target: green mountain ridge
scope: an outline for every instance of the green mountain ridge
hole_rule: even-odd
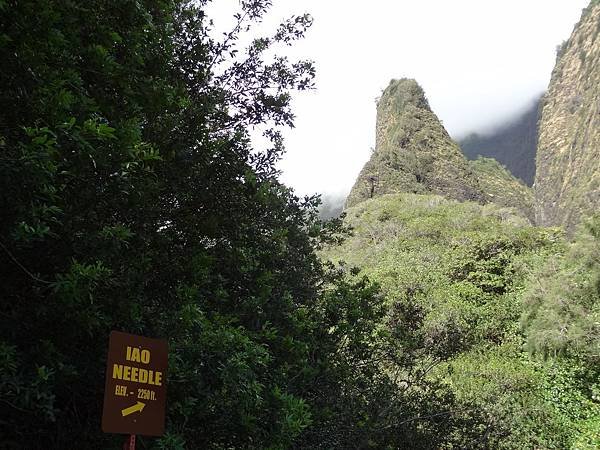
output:
[[[349,266],[379,284],[388,312],[381,326],[383,336],[392,336],[402,357],[384,359],[385,372],[398,374],[398,389],[407,397],[423,395],[427,402],[441,395],[450,401],[443,408],[445,431],[423,446],[413,443],[411,448],[553,449],[590,450],[600,448],[600,217],[596,210],[600,204],[600,122],[600,1],[592,2],[559,54],[548,92],[540,101],[541,117],[539,124],[537,103],[514,123],[487,137],[472,136],[461,144],[472,160],[467,161],[428,105],[423,92],[413,79],[392,80],[377,105],[377,145],[370,160],[365,164],[347,200],[344,222],[353,232],[344,242],[327,246],[320,254],[324,260]],[[522,180],[533,181],[533,154],[536,158],[535,181],[532,189],[512,174],[519,173]],[[427,430],[431,423],[424,417],[422,426]],[[418,383],[407,381],[419,373]],[[480,155],[496,155],[500,161]]]
[[[515,120],[488,136],[471,135],[461,141],[462,150],[450,137],[439,120],[430,108],[422,88],[413,79],[392,80],[377,103],[376,145],[370,159],[364,166],[346,200],[346,207],[351,207],[364,200],[381,195],[396,193],[436,194],[460,201],[495,202],[501,205],[515,207],[533,222],[546,226],[562,225],[572,235],[580,221],[600,206],[600,84],[600,3],[592,2],[584,11],[570,38],[561,46],[548,91],[543,98]],[[467,161],[462,152],[473,160],[477,156],[493,156],[500,164]],[[534,191],[529,190],[521,181],[531,184],[535,172]],[[535,153],[535,169],[532,161]]]
[[[541,100],[538,98],[532,105],[516,117],[501,125],[491,132],[487,133],[472,133],[461,139],[458,142],[465,155],[472,160],[480,156],[493,158],[505,166],[516,177],[529,186],[533,185],[535,173],[535,159],[538,136],[538,125],[540,105]]]

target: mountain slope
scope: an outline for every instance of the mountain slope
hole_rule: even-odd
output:
[[[479,157],[469,163],[478,180],[484,194],[484,198],[486,202],[493,202],[500,206],[509,207],[513,207],[527,218],[533,223],[534,219],[533,198],[533,190],[522,182],[513,176],[506,168],[493,158]]]
[[[600,205],[600,2],[594,0],[583,14],[569,39],[561,49],[542,108],[538,149],[536,159],[535,196],[535,210],[536,222],[541,225],[563,225],[571,232],[584,214],[596,210]]]
[[[340,245],[329,246],[322,253],[323,258],[334,261],[343,260],[380,284],[389,309],[388,318],[382,326],[382,334],[400,337],[399,360],[408,359],[414,366],[413,373],[400,372],[400,390],[408,396],[419,395],[422,387],[410,379],[426,380],[455,400],[454,408],[439,423],[459,423],[466,418],[469,425],[457,432],[444,433],[437,448],[503,449],[598,448],[591,445],[572,446],[574,442],[584,442],[597,428],[600,406],[588,400],[587,388],[574,381],[578,366],[572,360],[556,361],[546,364],[529,356],[526,345],[527,339],[519,327],[519,319],[524,314],[523,293],[529,286],[537,286],[537,277],[529,281],[532,274],[547,263],[556,262],[565,244],[560,230],[533,227],[511,209],[492,204],[483,205],[473,202],[458,202],[435,195],[391,194],[367,200],[347,209],[345,222],[353,228],[353,235]],[[396,367],[391,363],[386,368],[393,373]],[[409,448],[434,448],[414,445]],[[536,316],[544,316],[541,307]],[[598,379],[590,375],[591,384]]]
[[[513,120],[504,124],[497,129],[490,133],[484,134],[473,133],[458,142],[467,158],[472,160],[480,156],[493,158],[502,164],[516,177],[520,179],[529,186],[533,185],[535,173],[535,160],[538,130],[537,124],[539,116],[540,98],[536,100],[530,107]]]
[[[391,80],[377,105],[376,147],[369,161],[366,163],[348,197],[346,206],[350,207],[369,198],[385,194],[405,192],[416,193],[432,193],[459,200],[470,200],[483,201],[483,195],[476,179],[466,159],[458,146],[450,137],[436,116],[431,110],[421,87],[412,79]]]

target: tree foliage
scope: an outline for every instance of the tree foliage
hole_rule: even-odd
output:
[[[600,249],[600,216],[596,215],[584,222],[575,241],[571,244],[564,255],[560,254],[550,260],[539,271],[536,282],[532,283],[526,295],[526,309],[522,318],[523,326],[527,331],[530,349],[545,356],[554,355],[573,356],[584,359],[593,367],[597,367],[600,362],[600,260],[598,256]]]
[[[527,343],[553,332],[556,325],[572,318],[560,308],[551,315],[547,309],[555,307],[547,288],[552,285],[577,302],[563,302],[561,308],[581,308],[585,297],[588,306],[594,304],[595,269],[587,273],[581,268],[595,268],[597,249],[588,236],[562,274],[547,268],[566,266],[558,263],[566,245],[561,230],[531,227],[516,211],[493,204],[460,203],[437,196],[397,194],[369,200],[347,210],[347,223],[353,227],[353,235],[339,246],[327,248],[322,256],[334,260],[342,259],[362,268],[362,273],[381,284],[388,310],[384,324],[389,344],[384,360],[386,369],[396,382],[393,391],[403,406],[380,420],[394,433],[386,437],[392,448],[593,448],[600,408],[597,381],[597,362],[575,351],[569,358],[545,360],[529,353]],[[405,413],[417,403],[425,405],[424,410],[412,416],[415,426],[407,426]],[[576,317],[591,326],[595,315],[582,313]],[[594,335],[588,335],[585,341],[590,351],[595,349]],[[523,314],[528,320],[526,328],[518,325]],[[535,321],[550,327],[533,328]],[[395,440],[402,432],[407,433],[404,440]]]
[[[300,39],[311,22],[309,15],[293,17],[268,36],[255,39],[245,51],[239,51],[239,36],[263,18],[270,1],[241,2],[234,29],[218,41],[205,14],[205,3],[153,0],[137,2],[52,2],[33,0],[1,3],[0,54],[4,63],[0,104],[0,170],[2,307],[0,343],[0,380],[2,447],[64,448],[79,440],[91,447],[119,446],[118,439],[99,432],[107,338],[111,328],[170,339],[168,433],[154,444],[162,448],[286,448],[323,413],[318,409],[336,403],[350,370],[339,346],[343,340],[350,353],[365,354],[369,312],[378,306],[368,281],[345,281],[347,276],[323,267],[314,251],[321,243],[337,239],[340,221],[323,224],[317,219],[318,198],[299,198],[277,182],[275,164],[283,149],[277,125],[291,125],[290,91],[311,88],[314,72],[311,62],[266,56],[267,50]],[[265,125],[271,148],[252,149],[248,133],[254,125]]]

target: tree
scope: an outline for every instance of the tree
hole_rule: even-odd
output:
[[[591,368],[597,367],[600,360],[600,328],[598,320],[600,316],[600,261],[597,256],[600,246],[600,215],[596,214],[584,220],[574,241],[564,254],[552,259],[543,267],[539,269],[536,283],[532,283],[525,295],[526,308],[521,321],[528,337],[529,350],[544,356],[560,356],[574,357],[581,360]]]
[[[305,332],[324,272],[313,250],[322,239],[335,238],[335,227],[322,225],[317,218],[317,198],[300,199],[276,181],[275,163],[282,151],[281,135],[271,126],[264,132],[274,145],[269,150],[253,151],[248,137],[251,125],[291,125],[290,90],[311,88],[314,70],[310,62],[290,62],[282,56],[267,62],[263,54],[275,44],[287,45],[302,37],[311,20],[309,16],[292,17],[271,36],[254,40],[245,54],[238,58],[236,43],[240,34],[266,14],[270,1],[243,1],[234,30],[217,42],[204,11],[205,3],[155,0],[120,3],[118,9],[108,2],[51,2],[34,0],[1,3],[0,54],[7,68],[1,73],[0,124],[0,201],[3,213],[0,223],[2,288],[0,391],[2,400],[3,446],[64,448],[78,439],[92,447],[118,445],[118,438],[102,435],[99,428],[107,337],[111,328],[170,339],[168,432],[159,445],[216,448],[285,446],[310,424],[311,411],[301,395],[319,367],[310,358],[314,336]]]

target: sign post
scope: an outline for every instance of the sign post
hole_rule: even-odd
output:
[[[134,434],[130,435],[129,435],[125,442],[123,446],[123,450],[135,450],[136,435]]]
[[[107,363],[102,428],[103,432],[126,434],[130,435],[124,447],[128,450],[135,450],[136,435],[160,436],[164,433],[166,397],[166,377],[168,348],[166,340],[148,338],[116,331],[112,331],[110,335]]]

